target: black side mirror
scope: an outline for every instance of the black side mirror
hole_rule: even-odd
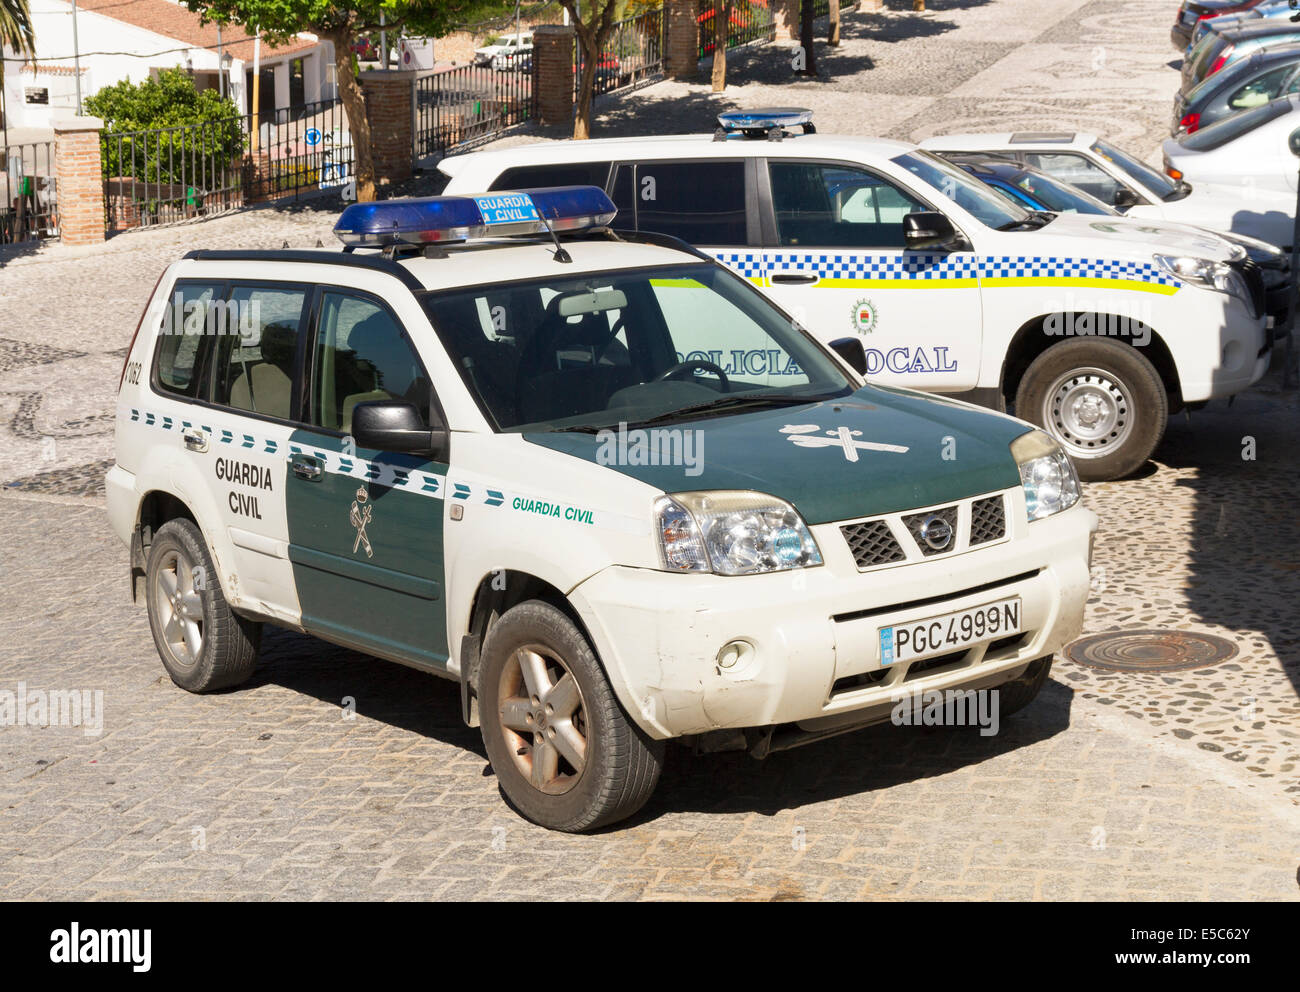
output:
[[[958,238],[957,231],[947,216],[939,211],[916,211],[903,216],[903,225],[905,244],[908,249],[917,249],[946,246],[955,242]]]
[[[829,347],[852,368],[861,375],[866,375],[866,358],[864,348],[860,339],[856,337],[843,337],[829,341]]]
[[[352,433],[357,446],[385,451],[430,455],[435,460],[444,461],[449,432],[442,425],[430,427],[416,405],[400,400],[380,400],[358,403],[352,411]]]
[[[1113,206],[1119,209],[1127,209],[1139,204],[1139,196],[1132,190],[1125,187],[1118,187],[1113,198]]]
[[[1300,156],[1300,129],[1297,129],[1288,136],[1288,146],[1291,153],[1296,156]]]

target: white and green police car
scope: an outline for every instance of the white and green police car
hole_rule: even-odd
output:
[[[237,685],[253,672],[263,623],[274,623],[459,682],[466,721],[478,725],[505,797],[526,816],[552,829],[585,830],[632,814],[655,788],[667,739],[682,738],[704,750],[746,748],[757,756],[887,719],[903,693],[998,688],[1003,715],[1030,702],[1046,678],[1053,654],[1081,630],[1096,516],[1083,506],[1071,461],[1048,435],[1006,415],[863,381],[858,340],[823,346],[743,279],[675,239],[611,233],[614,206],[600,189],[572,188],[351,205],[337,223],[345,251],[195,251],[166,269],[128,352],[118,403],[115,464],[106,477],[112,528],[129,547],[134,594],[146,601],[156,647],[174,683],[195,693]],[[762,369],[725,369],[709,357],[720,334],[767,359]]]
[[[1112,479],[1139,469],[1158,446],[1171,412],[1245,389],[1266,372],[1270,348],[1262,278],[1244,250],[1209,232],[1154,230],[1084,216],[1029,212],[949,162],[912,144],[803,132],[812,125],[807,110],[724,113],[717,134],[545,143],[453,156],[440,162],[449,194],[577,182],[605,187],[620,210],[620,227],[675,235],[706,251],[754,283],[824,341],[848,334],[862,338],[870,380],[961,396],[999,410],[1007,407],[1051,433],[1069,452],[1084,479]],[[766,358],[719,337],[709,349],[725,370],[766,368]]]

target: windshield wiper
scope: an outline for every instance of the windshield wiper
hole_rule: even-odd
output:
[[[826,396],[798,397],[778,394],[748,395],[737,394],[723,397],[708,402],[689,405],[628,425],[631,428],[670,421],[698,413],[715,412],[750,407],[760,408],[802,405],[818,402],[827,398]]]
[[[1035,230],[1042,228],[1056,218],[1057,214],[1053,212],[1043,211],[1030,211],[1028,217],[1021,221],[1011,221],[999,226],[996,230],[1005,232],[1024,229]]]

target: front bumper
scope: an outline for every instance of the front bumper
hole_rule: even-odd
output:
[[[1254,313],[1251,307],[1234,296],[1205,293],[1205,301],[1215,297],[1221,312],[1210,311],[1199,298],[1197,310],[1188,311],[1181,347],[1174,351],[1182,397],[1188,403],[1228,397],[1248,388],[1262,377],[1267,370],[1271,354],[1271,337],[1264,312]],[[1201,334],[1191,334],[1191,328],[1197,325],[1204,329]]]
[[[859,572],[837,523],[813,527],[826,564],[794,572],[738,577],[675,574],[618,566],[601,571],[570,592],[626,712],[652,737],[664,739],[726,730],[793,724],[812,733],[883,720],[901,695],[918,691],[997,684],[1018,675],[1029,661],[1052,654],[1079,634],[1089,590],[1089,548],[1097,516],[1081,505],[1030,525],[1025,518],[1023,494],[1015,490],[1010,499],[1010,537],[1002,543],[943,558]],[[881,667],[879,630],[1014,596],[1021,597],[1023,634],[976,644],[938,662],[932,659]],[[737,640],[751,647],[740,664],[726,671],[717,663],[720,649]]]

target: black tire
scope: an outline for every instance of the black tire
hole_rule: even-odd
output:
[[[1052,345],[1032,362],[1020,380],[1016,394],[1016,415],[1043,428],[1066,448],[1081,478],[1088,481],[1114,480],[1130,475],[1146,463],[1162,439],[1167,424],[1169,403],[1165,387],[1155,367],[1135,346],[1106,338],[1075,338]],[[1071,415],[1062,411],[1062,400],[1071,390],[1076,396],[1092,382],[1098,395],[1109,396],[1115,410],[1114,429],[1098,437],[1070,429]]]
[[[224,597],[216,571],[200,529],[188,519],[174,519],[163,525],[153,537],[146,569],[146,595],[150,625],[159,655],[174,684],[195,694],[213,691],[244,683],[254,672],[263,624],[233,614]],[[201,638],[196,657],[191,650],[193,644],[185,640],[186,621],[193,617]],[[167,586],[175,577],[182,603],[168,596]]]
[[[569,617],[549,603],[533,599],[509,609],[488,631],[480,664],[478,692],[482,739],[502,790],[511,805],[529,820],[549,829],[573,833],[592,830],[628,817],[642,807],[654,791],[662,768],[665,744],[648,737],[622,710],[587,639]],[[563,668],[574,678],[580,695],[574,716],[539,728],[537,720],[547,708],[546,697],[538,698],[524,682],[523,665],[516,653],[526,649],[544,664],[553,689],[563,681]],[[555,748],[556,776],[545,788],[535,785],[532,776],[546,779],[545,765],[534,764],[534,757],[543,753],[546,734],[554,740],[562,723],[569,725],[558,732],[560,741],[569,741],[574,727],[584,740],[583,765],[579,771]],[[517,717],[519,702],[529,707],[528,724],[533,730],[523,729]],[[506,726],[508,708],[523,733]]]
[[[1000,716],[1004,717],[1015,713],[1029,705],[1037,696],[1046,682],[1050,673],[1053,656],[1048,656],[1030,663],[1019,678],[1009,681],[998,687],[999,694],[998,701]]]

